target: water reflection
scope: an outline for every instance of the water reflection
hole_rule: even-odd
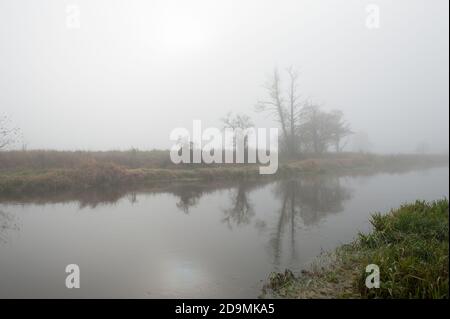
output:
[[[0,297],[75,297],[61,283],[64,266],[75,261],[84,268],[85,288],[77,297],[126,297],[241,298],[256,297],[260,292],[260,283],[273,271],[283,271],[286,267],[298,273],[323,251],[329,251],[342,243],[351,241],[358,231],[369,231],[369,214],[374,211],[385,211],[404,202],[417,199],[432,200],[448,195],[448,168],[434,170],[425,176],[420,172],[401,175],[382,174],[365,179],[332,175],[304,175],[287,179],[262,178],[258,180],[158,185],[150,189],[121,189],[44,197],[0,198]],[[35,286],[44,287],[36,294]]]
[[[121,188],[107,188],[109,189],[92,190],[81,192],[61,192],[56,194],[38,195],[19,194],[11,195],[4,195],[0,196],[0,204],[21,204],[19,205],[32,204],[43,205],[60,203],[77,202],[79,209],[90,208],[95,208],[104,205],[113,205],[123,198],[127,198],[132,203],[136,203],[137,190]]]
[[[54,196],[26,197],[12,199],[8,198],[0,198],[0,204],[36,204],[41,205],[64,202],[77,202],[79,209],[88,208],[93,209],[102,205],[114,205],[120,200],[127,200],[132,205],[138,202],[139,194],[151,194],[166,193],[175,196],[175,204],[178,209],[186,214],[196,207],[200,201],[205,195],[221,190],[227,190],[230,194],[225,208],[220,209],[224,215],[221,221],[229,228],[248,225],[253,223],[260,233],[267,229],[267,221],[259,219],[253,221],[257,213],[250,197],[251,193],[272,183],[274,199],[280,202],[277,215],[278,219],[272,242],[274,249],[279,251],[283,235],[288,227],[293,241],[295,236],[295,229],[299,227],[298,223],[307,226],[313,225],[317,223],[328,214],[337,213],[343,210],[343,201],[350,199],[351,193],[348,189],[342,186],[338,176],[316,175],[313,176],[303,176],[293,179],[268,179],[248,181],[238,181],[199,183],[184,183],[169,185],[161,185],[157,188],[136,190],[116,189],[100,190],[83,193],[67,193]],[[3,212],[0,216],[3,220],[1,228],[5,232],[7,228],[17,229],[11,221],[13,217]]]
[[[201,197],[205,195],[208,192],[204,185],[194,184],[188,185],[180,185],[176,186],[169,191],[179,199],[176,204],[177,208],[184,212],[184,213],[188,214],[191,208],[195,207],[198,203]]]
[[[17,216],[0,210],[0,244],[3,244],[8,242],[10,234],[14,232],[18,232],[20,229],[19,223],[17,219]]]
[[[296,230],[304,226],[311,226],[316,224],[329,214],[338,213],[343,211],[343,205],[344,201],[351,199],[351,190],[341,185],[340,178],[333,176],[324,176],[306,176],[302,178],[278,181],[273,191],[276,198],[280,200],[281,204],[279,210],[277,222],[270,241],[274,257],[274,264],[280,264],[282,250],[283,237],[288,236],[292,261],[297,259],[295,239],[295,234]]]
[[[280,216],[283,222],[285,214],[294,215],[299,214],[305,225],[313,225],[328,214],[343,211],[342,201],[351,197],[349,190],[341,186],[340,178],[324,175],[314,176],[303,176],[293,179],[238,181],[199,183],[182,183],[170,185],[162,185],[156,188],[133,190],[117,188],[100,190],[78,193],[64,193],[53,195],[35,197],[24,195],[18,198],[0,198],[0,204],[36,204],[40,205],[69,202],[77,202],[80,209],[88,208],[92,209],[104,205],[114,205],[120,200],[126,199],[129,203],[134,204],[138,202],[139,194],[156,194],[167,193],[176,197],[176,207],[181,211],[187,214],[197,206],[202,197],[220,190],[229,190],[229,202],[228,207],[222,210],[224,214],[223,222],[229,227],[250,224],[251,220],[255,215],[254,207],[249,197],[250,193],[269,184],[274,184],[274,197],[282,201]]]
[[[235,226],[246,225],[250,224],[251,220],[255,215],[254,206],[251,201],[249,197],[249,193],[254,190],[263,186],[265,184],[246,181],[242,181],[238,186],[230,190],[229,199],[230,204],[228,208],[222,210],[225,216],[222,220],[231,230]]]

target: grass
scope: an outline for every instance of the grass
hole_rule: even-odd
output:
[[[146,186],[160,182],[183,181],[221,180],[261,178],[257,164],[216,164],[212,165],[198,164],[186,164],[176,165],[171,162],[168,151],[147,151],[131,150],[124,152],[117,151],[103,152],[70,152],[48,151],[18,151],[0,152],[0,195],[35,194],[45,194],[66,191],[77,191],[106,188]],[[312,155],[304,155],[301,159],[289,161],[285,160],[280,163],[277,176],[289,176],[300,173],[344,172],[348,174],[378,171],[395,171],[412,169],[416,167],[434,166],[448,164],[448,156],[429,156],[407,155],[385,156],[369,154],[341,153],[343,154],[326,154],[319,157]]]
[[[271,274],[268,284],[264,287],[264,294],[270,293],[274,296],[288,298],[390,298],[449,299],[449,281],[448,277],[449,263],[449,220],[448,199],[432,202],[417,201],[412,204],[407,204],[385,215],[377,213],[372,216],[371,221],[374,230],[368,234],[359,234],[357,239],[353,243],[339,247],[336,251],[323,256],[312,266],[310,271],[305,271],[297,277],[289,271]],[[365,270],[368,264],[377,264],[380,269],[380,288],[368,289],[365,284],[367,274]]]

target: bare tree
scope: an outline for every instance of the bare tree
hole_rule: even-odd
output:
[[[298,71],[292,68],[294,67],[289,67],[287,70],[290,79],[289,92],[289,109],[290,137],[290,148],[294,155],[298,152],[298,140],[296,132],[296,128],[299,117],[298,109],[301,107],[299,101],[300,97],[297,92],[298,92]]]
[[[335,146],[336,152],[340,152],[344,145],[341,144],[342,140],[349,135],[354,133],[350,129],[350,125],[343,119],[343,112],[339,110],[335,110],[328,112],[321,110],[319,105],[307,102],[301,111],[301,116],[302,122],[298,128],[300,132],[299,134],[302,138],[300,142],[304,151],[318,153],[322,153],[328,150],[330,146]]]
[[[279,72],[275,68],[273,75],[265,86],[269,96],[268,100],[261,100],[256,103],[256,111],[261,112],[266,112],[276,120],[280,124],[285,144],[290,154],[294,155],[297,151],[297,146],[296,129],[299,115],[298,110],[300,106],[299,99],[297,81],[298,83],[298,72],[291,67],[287,69],[287,71],[289,78],[289,86],[286,93],[287,99],[283,96]]]
[[[237,114],[233,115],[233,113],[229,112],[225,117],[221,119],[225,128],[240,129],[244,131],[254,126],[254,125],[250,117],[244,114]]]
[[[18,138],[19,130],[16,128],[10,126],[10,122],[8,118],[5,116],[0,116],[0,150],[6,149],[9,146],[16,142]]]
[[[250,117],[244,114],[234,114],[230,111],[225,117],[220,120],[223,122],[223,129],[230,128],[234,130],[233,143],[233,151],[237,146],[237,138],[243,138],[244,146],[244,152],[245,150],[244,156],[247,157],[248,143],[248,137],[249,129],[253,127],[254,125]],[[244,159],[245,163],[247,160],[245,157]],[[240,133],[243,136],[239,136]]]
[[[342,111],[338,110],[333,110],[330,114],[330,122],[329,124],[331,128],[331,137],[335,147],[336,152],[339,153],[344,148],[348,141],[341,145],[342,140],[353,133],[350,128],[350,124],[344,120],[344,115]]]
[[[299,127],[299,131],[302,138],[301,143],[304,150],[309,152],[313,152],[319,154],[326,151],[331,141],[332,133],[332,129],[330,123],[330,115],[320,110],[320,105],[307,102],[301,111],[302,124]]]
[[[325,112],[321,110],[319,105],[311,103],[307,101],[303,103],[300,99],[298,84],[298,71],[291,67],[285,69],[288,76],[288,84],[284,95],[283,93],[280,76],[276,68],[265,87],[269,94],[267,100],[258,101],[256,105],[256,111],[268,113],[271,116],[280,124],[283,136],[283,146],[285,146],[290,156],[294,156],[304,151],[308,151],[316,153],[322,153],[328,150],[331,145],[334,145],[336,152],[340,152],[343,147],[342,142],[344,138],[353,133],[350,129],[350,125],[344,120],[343,112],[336,110],[329,112]]]

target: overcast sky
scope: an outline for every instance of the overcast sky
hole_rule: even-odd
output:
[[[254,112],[255,101],[266,96],[262,86],[275,66],[282,70],[291,65],[298,67],[301,75],[300,88],[302,96],[321,103],[325,109],[342,109],[354,131],[367,131],[376,152],[412,152],[420,141],[427,141],[435,152],[448,150],[449,120],[448,66],[449,56],[449,33],[448,0],[399,0],[391,1],[331,0],[237,0],[130,1],[98,0],[0,0],[0,114],[6,114],[21,129],[28,148],[101,150],[139,148],[170,148],[169,134],[176,126],[191,129],[193,119],[201,119],[205,126],[220,126],[219,119],[229,111],[244,112],[251,116],[258,127],[269,127],[274,125],[267,117]],[[371,29],[366,27],[366,6],[372,2],[380,7],[380,28]],[[79,8],[79,29],[74,17]]]

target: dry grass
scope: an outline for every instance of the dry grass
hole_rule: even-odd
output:
[[[15,151],[0,152],[0,170],[5,171],[41,170],[58,169],[73,169],[82,167],[93,162],[102,163],[112,163],[127,168],[158,168],[175,167],[170,160],[169,152],[164,150],[142,151],[133,149],[128,151],[107,151],[103,152],[99,151],[94,152],[86,151],[53,151],[49,150]]]
[[[0,194],[44,194],[70,190],[75,191],[100,188],[130,187],[143,186],[164,181],[220,180],[261,178],[257,164],[216,164],[212,165],[198,164],[186,164],[176,165],[171,163],[169,153],[165,151],[144,151],[132,150],[125,152],[114,151],[108,152],[69,152],[47,151],[20,151],[0,152]],[[363,154],[344,153],[340,154],[330,154],[320,157],[310,156],[306,158],[293,161],[285,161],[280,164],[276,176],[290,176],[301,173],[318,173],[327,172],[351,174],[372,173],[376,171],[398,171],[430,166],[448,165],[448,156],[416,156],[408,155],[386,156]]]

